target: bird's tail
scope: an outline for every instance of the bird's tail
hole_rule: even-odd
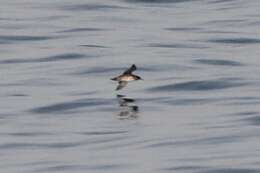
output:
[[[113,78],[110,79],[116,81],[118,80],[118,77],[115,77]]]

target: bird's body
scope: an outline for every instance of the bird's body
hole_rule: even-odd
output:
[[[117,90],[119,90],[126,86],[128,82],[137,80],[141,80],[142,78],[136,75],[135,75],[131,73],[137,69],[135,65],[134,64],[122,74],[118,76],[111,79],[111,80],[118,81],[119,83],[119,84],[116,89]]]
[[[131,74],[126,74],[124,75],[124,74],[117,77],[111,79],[111,80],[120,81],[128,82],[133,81],[138,79],[139,78],[135,75]]]

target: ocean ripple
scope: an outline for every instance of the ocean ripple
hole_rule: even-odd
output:
[[[129,2],[134,2],[149,3],[181,3],[193,1],[198,1],[196,0],[126,0]]]
[[[175,84],[171,84],[160,86],[150,88],[147,90],[151,92],[156,91],[166,92],[171,91],[203,91],[214,90],[230,88],[234,87],[238,87],[243,86],[248,84],[235,78],[220,78],[222,79],[211,80],[193,81],[184,82]]]
[[[25,63],[33,63],[48,62],[61,61],[68,60],[72,60],[86,58],[94,57],[94,56],[82,54],[76,53],[63,53],[65,54],[61,54],[45,57],[44,57],[36,59],[12,59],[0,60],[0,64],[8,64]]]
[[[68,102],[52,104],[51,105],[43,106],[36,108],[32,109],[31,112],[36,113],[44,114],[49,113],[62,113],[66,111],[78,109],[78,108],[95,107],[103,105],[108,105],[111,103],[107,100],[95,99],[79,99],[81,100],[68,101]]]
[[[226,66],[243,66],[243,64],[238,62],[229,60],[215,59],[198,59],[194,61],[201,64],[213,65]]]
[[[37,36],[21,35],[1,35],[0,38],[0,44],[6,44],[16,42],[20,42],[37,41],[41,41],[53,39],[58,38],[60,37],[54,36]]]
[[[62,7],[62,10],[77,11],[82,11],[99,10],[108,10],[125,9],[129,9],[126,7],[121,6],[117,5],[113,5],[101,4],[75,4],[73,5],[69,5]]]
[[[260,43],[260,39],[250,38],[223,38],[221,39],[209,39],[208,42],[216,43],[229,44],[258,44]]]

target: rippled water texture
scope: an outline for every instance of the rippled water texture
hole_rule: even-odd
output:
[[[0,172],[7,173],[25,172],[30,173],[58,173],[62,172],[85,173],[154,173],[256,173],[260,172],[260,107],[260,59],[260,1],[256,0],[112,0],[87,1],[75,0],[51,1],[27,0],[2,0],[0,8],[0,95],[1,99],[0,110]],[[130,83],[123,90],[115,91],[117,83],[110,80],[132,65],[136,64],[138,69],[135,73],[145,80]]]

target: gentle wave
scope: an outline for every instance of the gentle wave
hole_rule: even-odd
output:
[[[50,62],[60,61],[69,60],[73,60],[87,58],[91,58],[95,56],[82,54],[76,53],[64,53],[66,54],[61,54],[45,57],[40,58],[36,59],[12,59],[0,60],[0,64],[8,64],[25,63],[33,63]]]
[[[214,168],[216,169],[211,169],[206,171],[202,171],[202,173],[259,173],[260,171],[260,169],[254,169],[238,168]]]
[[[200,166],[180,166],[176,167],[171,167],[163,169],[165,171],[172,171],[170,172],[175,171],[191,171],[196,173],[197,171],[201,171],[207,169],[207,168]]]
[[[202,28],[194,27],[168,27],[170,28],[165,28],[165,30],[172,31],[185,32],[198,31],[202,30]]]
[[[102,171],[115,170],[125,168],[127,167],[127,165],[119,164],[106,164],[88,165],[82,165],[76,164],[74,165],[68,164],[65,165],[51,166],[48,167],[35,170],[35,172],[50,172],[71,171],[88,171],[86,170],[93,171]]]
[[[183,83],[170,84],[161,86],[153,87],[146,90],[150,92],[157,91],[165,92],[174,91],[203,91],[214,90],[230,88],[243,86],[248,84],[248,83],[240,81],[239,79],[233,78],[235,79],[229,78],[221,78],[223,79],[209,80],[195,81],[181,82]]]
[[[44,141],[46,142],[7,142],[0,144],[0,151],[3,150],[19,150],[30,149],[28,150],[35,149],[44,149],[48,150],[49,149],[53,149],[57,150],[57,149],[76,148],[82,146],[95,146],[101,144],[103,145],[108,144],[106,145],[115,143],[115,141],[123,141],[127,138],[124,136],[117,136],[114,135],[110,136],[106,136],[108,137],[102,136],[105,138],[91,138],[83,140],[75,141],[70,140],[70,141],[59,142],[58,138],[56,141],[52,142]],[[28,138],[30,137],[31,138],[33,136],[27,136]],[[56,135],[58,134],[54,134],[52,135]]]
[[[97,136],[108,135],[123,134],[127,133],[129,131],[92,131],[90,132],[79,132],[78,134],[90,136]]]
[[[59,33],[75,33],[84,32],[99,31],[105,31],[108,29],[100,28],[89,28],[91,27],[87,28],[86,27],[84,28],[77,28],[69,29],[56,32]]]
[[[17,132],[3,133],[4,132],[0,133],[0,136],[7,136],[22,137],[31,137],[46,136],[53,135],[52,133],[40,132]]]
[[[0,145],[0,150],[15,149],[25,149],[40,148],[44,148],[48,149],[49,148],[58,149],[74,147],[79,146],[84,144],[81,142],[64,142],[46,143],[47,144],[42,143],[38,143],[20,142],[14,142],[12,143],[5,143]]]
[[[123,9],[127,9],[129,8],[117,5],[113,5],[99,4],[75,4],[73,5],[68,5],[61,8],[62,10],[75,11],[83,11],[100,10],[112,10]]]
[[[235,135],[231,136],[219,136],[213,137],[197,138],[185,140],[168,140],[162,141],[162,140],[154,142],[151,144],[147,144],[143,147],[146,148],[170,148],[175,146],[176,147],[181,145],[183,146],[188,145],[186,146],[193,145],[204,145],[202,146],[208,145],[212,145],[214,146],[220,144],[230,143],[234,143],[239,142],[242,138],[243,140],[243,136]]]
[[[110,47],[100,45],[86,44],[82,45],[79,46],[83,47],[94,48],[108,48]]]
[[[212,65],[227,66],[241,66],[245,65],[241,63],[240,62],[228,60],[220,59],[198,59],[194,61],[201,64]]]
[[[37,36],[21,35],[1,35],[0,38],[0,44],[5,44],[18,42],[22,42],[37,41],[41,41],[53,39],[60,38],[56,36]]]
[[[182,166],[178,167],[173,167],[162,169],[165,171],[171,171],[169,172],[176,171],[187,171],[193,173],[258,173],[260,171],[259,169],[255,169],[237,168],[214,168],[198,166]]]
[[[128,2],[133,2],[148,3],[183,3],[188,2],[197,1],[199,0],[125,0]]]
[[[260,43],[260,39],[250,38],[224,38],[220,39],[209,39],[208,42],[216,43],[229,44],[239,44],[243,45],[248,44],[258,44]]]
[[[170,99],[159,102],[161,103],[171,105],[185,105],[185,106],[189,105],[193,106],[194,105],[198,105],[211,104],[222,101],[222,98],[189,98],[185,99]]]
[[[111,104],[109,100],[101,99],[79,99],[81,100],[77,100],[60,103],[53,104],[36,108],[32,109],[31,112],[36,113],[46,114],[47,113],[64,113],[65,111],[76,110],[74,109],[85,108],[89,108],[93,107],[95,108],[99,106],[99,107],[103,105],[109,105]]]
[[[176,43],[172,44],[166,43],[168,44],[160,43],[151,43],[147,45],[147,47],[151,47],[166,48],[189,48],[200,49],[204,49],[209,48],[208,46],[204,46],[196,44],[182,44]]]

